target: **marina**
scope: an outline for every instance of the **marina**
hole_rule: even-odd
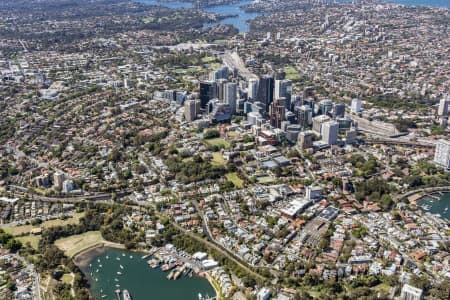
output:
[[[163,248],[151,250],[149,255],[136,256],[127,251],[107,248],[103,251],[90,259],[86,266],[81,266],[81,268],[88,278],[91,285],[91,291],[96,299],[111,299],[126,300],[130,299],[137,300],[141,299],[146,300],[149,294],[153,295],[151,299],[159,299],[176,300],[180,299],[191,300],[198,300],[200,294],[203,299],[213,299],[209,297],[215,295],[214,289],[204,277],[192,276],[200,271],[199,266],[194,261],[190,262],[187,254],[181,253],[174,255],[174,252],[166,250],[163,246]],[[120,260],[106,259],[107,255],[110,258],[120,258]],[[98,267],[102,263],[102,268]],[[95,272],[98,268],[99,272]]]
[[[444,219],[450,220],[450,210],[449,212],[450,204],[450,193],[436,192],[437,193],[428,194],[421,198],[418,202],[419,207],[425,211],[439,216]]]

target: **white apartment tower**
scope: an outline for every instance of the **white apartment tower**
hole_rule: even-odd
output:
[[[359,99],[355,98],[352,100],[351,107],[351,113],[359,113],[361,111],[362,105],[362,101]]]
[[[333,121],[329,121],[322,124],[321,133],[322,137],[322,141],[329,145],[333,145],[337,144],[338,140],[339,125],[337,122]]]
[[[437,141],[436,146],[434,160],[435,163],[447,169],[450,169],[450,141],[448,140],[441,139]]]
[[[448,116],[449,112],[450,99],[444,98],[442,98],[439,103],[438,111],[438,115],[441,116]]]

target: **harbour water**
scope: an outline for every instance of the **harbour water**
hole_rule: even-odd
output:
[[[115,290],[120,289],[121,293],[121,300],[123,290],[128,290],[133,300],[198,300],[198,294],[215,296],[214,290],[206,279],[194,276],[188,277],[183,276],[176,280],[169,280],[166,278],[167,274],[158,268],[154,269],[150,268],[146,262],[149,259],[142,259],[142,254],[116,249],[107,248],[102,251],[93,255],[84,264],[81,268],[88,278],[95,299],[118,300]]]
[[[421,199],[418,203],[420,207],[429,212],[435,214],[440,214],[442,218],[449,220],[450,220],[450,193],[443,193],[441,194],[437,193],[432,195],[432,197],[425,197]]]
[[[244,0],[237,3],[213,6],[204,8],[205,11],[221,14],[232,14],[238,16],[234,17],[226,18],[216,23],[207,24],[209,26],[213,26],[219,24],[227,24],[232,25],[237,28],[241,32],[248,32],[249,30],[248,21],[260,15],[259,13],[251,12],[246,12],[240,8],[241,6],[252,3],[252,0]],[[389,2],[407,5],[421,6],[450,7],[450,0],[388,0],[385,2]],[[175,1],[141,0],[134,0],[144,3],[154,5],[158,5],[173,8],[192,8],[193,4],[186,2]],[[337,0],[337,2],[347,2],[353,0]]]
[[[244,0],[237,3],[213,6],[205,8],[203,10],[214,13],[221,14],[228,14],[237,15],[237,16],[224,19],[218,22],[214,23],[208,24],[208,26],[214,26],[220,24],[227,24],[232,25],[237,28],[241,32],[249,32],[247,21],[252,19],[259,15],[258,13],[250,12],[246,12],[239,7],[253,2],[250,0]],[[145,0],[137,0],[137,1],[148,4],[154,5],[158,5],[173,8],[191,8],[194,6],[192,4],[187,2],[171,1]]]
[[[443,7],[450,7],[450,1],[448,0],[391,0],[385,2],[394,2],[400,4],[416,6],[424,6]]]

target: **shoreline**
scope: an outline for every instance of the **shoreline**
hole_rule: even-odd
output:
[[[398,199],[401,200],[406,200],[411,204],[415,206],[418,206],[418,202],[422,199],[428,195],[432,195],[437,193],[450,194],[450,189],[447,185],[447,187],[432,187],[424,188],[415,192],[413,191],[408,192]]]
[[[91,258],[93,256],[98,255],[110,248],[114,249],[127,250],[125,246],[125,245],[117,243],[109,242],[99,242],[99,243],[82,250],[75,254],[72,258],[73,262],[81,269],[87,266],[88,262]]]
[[[149,254],[149,251],[139,250],[126,249],[125,245],[117,243],[109,242],[100,242],[97,244],[82,250],[75,254],[72,258],[73,262],[79,267],[85,275],[85,270],[88,266],[90,260],[91,261],[92,257],[97,256],[105,252],[109,249],[116,249],[134,253]],[[211,276],[208,272],[204,271],[195,275],[198,277],[203,278],[207,280],[209,284],[213,289],[215,293],[215,298],[218,300],[222,300],[221,292],[217,289],[215,280]],[[92,292],[90,287],[88,291]]]
[[[223,300],[223,298],[220,290],[217,289],[219,288],[220,288],[220,284],[213,278],[212,277],[209,273],[205,272],[205,277],[208,281],[211,286],[212,286],[215,292],[215,298],[218,300]],[[217,288],[216,285],[216,283],[219,287]]]

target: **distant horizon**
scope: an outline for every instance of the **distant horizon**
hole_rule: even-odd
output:
[[[386,3],[392,3],[405,5],[410,6],[416,6],[433,7],[450,8],[450,1],[448,0],[379,0]],[[354,0],[352,0],[336,0],[339,2],[350,2]]]
[[[446,8],[450,8],[450,1],[448,0],[381,0],[382,2],[389,3],[393,3],[411,6],[437,7]],[[132,1],[144,3],[153,2],[160,2],[164,7],[164,5],[166,1],[158,0],[132,0]],[[336,0],[339,2],[350,2],[353,0]],[[172,1],[167,1],[168,3],[173,2],[184,2],[181,0],[176,0]],[[241,3],[245,0],[240,0]]]
[[[448,0],[384,0],[384,2],[392,2],[400,4],[408,5],[413,6],[423,6],[438,7],[449,8],[450,6],[450,1]]]

